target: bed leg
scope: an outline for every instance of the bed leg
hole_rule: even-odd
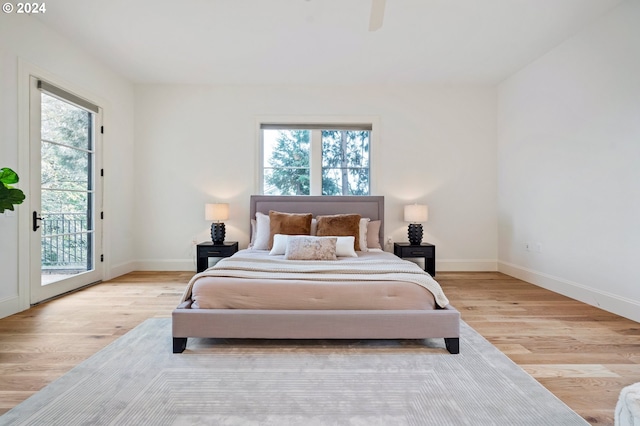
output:
[[[446,349],[452,354],[458,354],[459,352],[459,338],[444,338]]]
[[[173,341],[173,353],[182,353],[186,348],[187,342],[187,338],[175,338],[174,336]]]

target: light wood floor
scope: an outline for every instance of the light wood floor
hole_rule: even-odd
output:
[[[590,423],[600,425],[613,425],[613,412],[621,387],[640,381],[640,324],[572,300],[499,273],[439,273],[437,278],[454,306],[461,312],[463,319]],[[135,272],[57,299],[4,319],[0,319],[0,413],[4,413],[146,319],[153,317],[169,317],[192,273],[186,272]]]

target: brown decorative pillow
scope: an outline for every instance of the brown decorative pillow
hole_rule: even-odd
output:
[[[275,234],[296,235],[310,235],[312,215],[311,213],[305,214],[284,213],[275,211],[269,211],[270,227],[270,236],[268,244],[269,251],[273,245],[273,239]]]
[[[359,228],[361,216],[357,214],[341,214],[337,215],[317,216],[317,236],[354,236],[354,248],[356,251],[360,251],[359,237]]]

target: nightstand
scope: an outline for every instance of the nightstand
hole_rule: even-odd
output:
[[[197,244],[197,272],[202,272],[208,268],[208,259],[211,257],[225,258],[231,256],[238,251],[238,242],[234,241],[226,241],[223,243],[214,245],[212,241],[208,241]]]
[[[435,261],[436,257],[435,252],[435,245],[427,243],[422,243],[419,245],[412,245],[409,243],[394,243],[394,254],[401,258],[425,258],[425,271],[429,273],[434,278],[436,274]]]

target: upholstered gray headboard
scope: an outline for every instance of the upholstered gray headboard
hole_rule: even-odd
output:
[[[314,217],[318,215],[345,214],[359,214],[364,218],[368,218],[381,221],[380,231],[379,235],[381,244],[384,240],[384,196],[284,196],[252,195],[250,198],[250,218],[255,218],[255,213],[260,212],[266,214],[271,210],[290,213],[312,213]]]

